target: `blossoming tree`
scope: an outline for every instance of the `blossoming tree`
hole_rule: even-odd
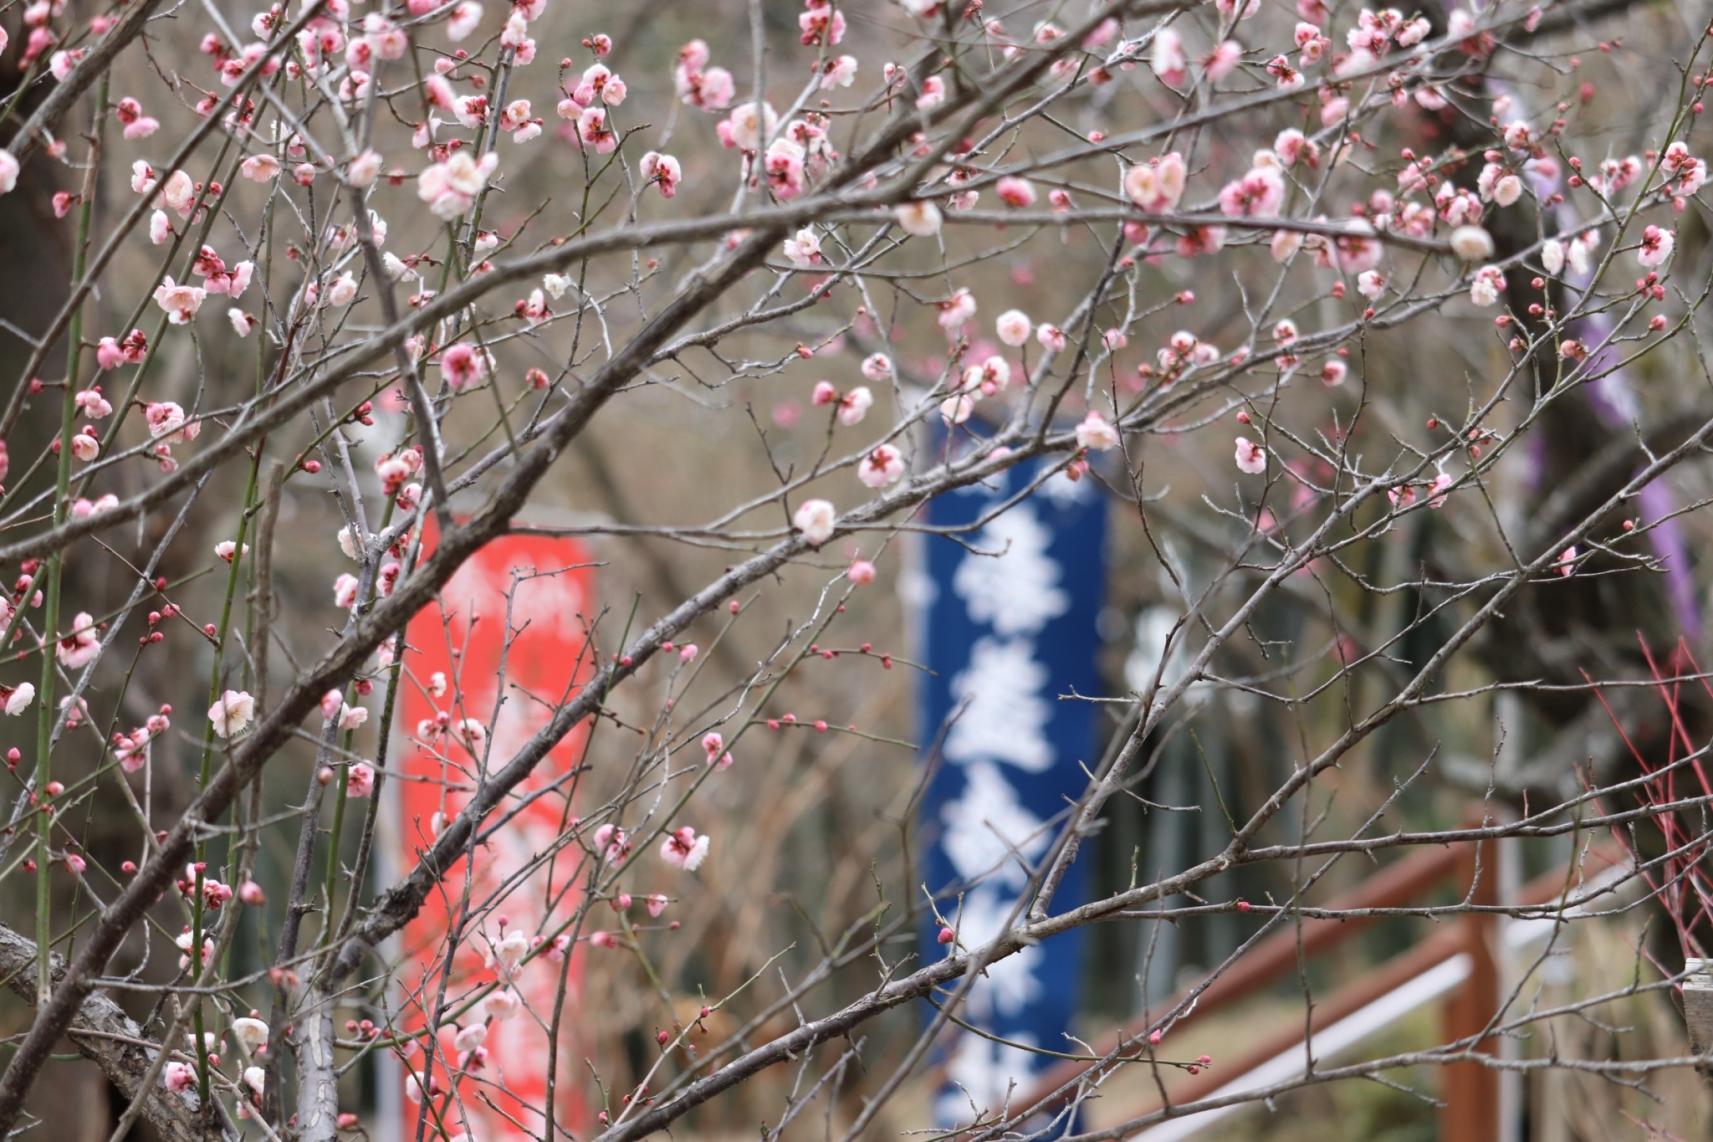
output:
[[[1309,889],[1404,849],[1475,841],[1621,838],[1634,868],[1555,904],[1562,924],[1610,908],[1657,918],[1635,978],[1551,1002],[1538,962],[1511,980],[1482,1037],[1300,1074],[1251,1096],[1458,1062],[1653,1083],[1694,1063],[1684,1045],[1610,1054],[1497,1050],[1640,996],[1662,1004],[1707,937],[1705,736],[1713,704],[1698,667],[1713,379],[1705,370],[1707,10],[1609,0],[1512,0],[1405,11],[1299,0],[838,0],[645,3],[312,0],[253,11],[214,0],[36,1],[1,18],[0,183],[12,256],[0,354],[0,613],[8,793],[0,954],[19,1012],[0,1075],[0,1130],[40,1123],[73,1050],[120,1095],[116,1137],[141,1118],[161,1137],[641,1137],[661,1130],[874,1133],[936,1126],[912,1092],[937,1082],[935,1043],[980,976],[1066,930],[1241,917],[1257,939],[1318,916]],[[901,711],[912,664],[891,604],[928,502],[1029,463],[1043,475],[965,531],[972,612],[1042,630],[1064,606],[1052,568],[979,559],[1042,544],[1033,498],[1093,487],[1117,516],[1114,605],[1166,615],[1127,684],[1057,700],[1099,703],[1109,739],[1072,804],[1015,808],[1041,828],[956,887],[913,882],[911,810],[933,743],[1025,750],[989,677],[1010,669],[997,642],[958,684],[969,723],[916,728]],[[1199,812],[1207,851],[1166,867],[1117,854],[1129,873],[1075,908],[1055,900],[1068,868],[1125,803],[1148,803],[1166,743],[1236,710],[1267,729]],[[428,669],[407,634],[472,560],[517,533],[579,539],[597,585],[553,597],[525,584],[585,582],[589,567],[517,565],[489,611],[461,613]],[[1087,1066],[1055,1094],[1061,1126],[1113,1081],[1218,1064],[1174,1046],[1194,1026],[1192,994],[1107,1045],[1035,1044]],[[550,1044],[540,1099],[502,1110],[498,1044],[527,1022]],[[552,683],[512,673],[506,653],[533,623],[560,631],[566,662]],[[1040,1102],[971,1089],[967,1137],[1008,1137]],[[959,900],[992,878],[1023,894],[959,933]],[[1195,1104],[1120,1116],[1089,1137],[1122,1137]],[[459,665],[479,623],[499,652],[480,679]],[[445,970],[410,976],[415,1018],[402,1017],[407,943]],[[441,809],[405,820],[398,786],[415,781]],[[916,951],[921,915],[945,921],[938,960]],[[1463,900],[1399,913],[1540,912]],[[1214,890],[1241,873],[1269,902],[1249,905]],[[966,833],[996,826],[971,800]]]

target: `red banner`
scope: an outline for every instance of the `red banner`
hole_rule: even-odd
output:
[[[548,1095],[549,1040],[556,1001],[560,1005],[555,1124],[577,1130],[587,1121],[579,1089],[581,1056],[571,1032],[580,1009],[581,962],[574,948],[566,958],[552,951],[554,937],[576,910],[578,849],[553,854],[570,816],[570,785],[560,781],[581,759],[585,735],[580,728],[564,738],[495,814],[523,809],[444,879],[401,935],[400,1024],[420,1031],[439,1010],[442,1023],[455,1013],[457,1026],[441,1026],[432,1051],[425,1043],[407,1056],[405,1137],[416,1137],[416,1115],[429,1115],[427,1138],[525,1139],[543,1136]],[[498,772],[592,673],[585,635],[594,580],[581,547],[570,540],[510,535],[485,545],[408,625],[397,729],[403,743],[396,790],[396,857],[406,869],[414,865],[441,823],[463,809],[482,779],[484,764]]]

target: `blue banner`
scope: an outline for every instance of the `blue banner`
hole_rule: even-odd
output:
[[[965,947],[979,946],[1003,932],[1034,867],[1040,863],[1094,764],[1094,706],[1066,695],[1099,695],[1097,622],[1105,587],[1106,497],[1092,480],[1054,475],[1023,502],[998,510],[1040,476],[1040,462],[1024,462],[988,482],[940,495],[926,506],[927,525],[971,529],[922,537],[913,594],[918,659],[929,666],[919,685],[920,735],[932,773],[922,806],[922,878]],[[939,1127],[951,1128],[1020,1100],[1049,1061],[1023,1048],[1075,1049],[1066,1038],[1078,1006],[1085,939],[1073,930],[995,964],[973,987],[959,1017],[1022,1048],[953,1028],[945,1053],[946,1082],[935,1104]],[[1086,900],[1085,871],[1079,860],[1052,901],[1056,912]],[[946,954],[931,914],[921,933],[923,956],[929,963]]]

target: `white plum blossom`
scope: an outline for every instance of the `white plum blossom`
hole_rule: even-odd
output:
[[[1120,444],[1120,436],[1118,431],[1100,412],[1091,409],[1077,426],[1075,432],[1079,447],[1092,451],[1103,451],[1115,448]]]
[[[831,502],[819,498],[804,500],[793,514],[793,525],[811,546],[819,546],[831,538],[835,526],[836,512]]]
[[[922,199],[901,204],[895,208],[894,216],[898,224],[906,233],[916,237],[931,237],[939,233],[942,225],[942,216],[940,210],[932,203]]]
[[[1453,230],[1449,239],[1449,245],[1456,256],[1461,260],[1467,262],[1479,262],[1491,257],[1494,251],[1494,244],[1491,236],[1483,227],[1472,225],[1464,225]]]
[[[228,739],[238,736],[252,723],[255,715],[255,699],[247,692],[227,689],[209,709],[208,718],[213,731],[218,738]]]

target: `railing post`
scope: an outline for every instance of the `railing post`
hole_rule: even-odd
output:
[[[1684,968],[1686,975],[1682,987],[1683,1006],[1691,1048],[1697,1054],[1706,1055],[1713,1051],[1713,960],[1698,958],[1686,958]],[[1705,1080],[1713,1082],[1713,1063],[1702,1063],[1696,1068]]]
[[[1496,943],[1500,936],[1499,917],[1495,912],[1475,911],[1458,919],[1471,970],[1466,983],[1445,1002],[1443,1031],[1449,1042],[1479,1035],[1493,1017],[1501,1002]],[[1442,1142],[1499,1142],[1499,1071],[1476,1061],[1455,1062],[1445,1067],[1441,1132]],[[1458,884],[1469,886],[1468,902],[1475,905],[1493,905],[1498,902],[1499,878],[1497,863],[1498,846],[1487,838],[1463,846]],[[1492,1039],[1483,1039],[1470,1047],[1475,1050],[1491,1049]]]

